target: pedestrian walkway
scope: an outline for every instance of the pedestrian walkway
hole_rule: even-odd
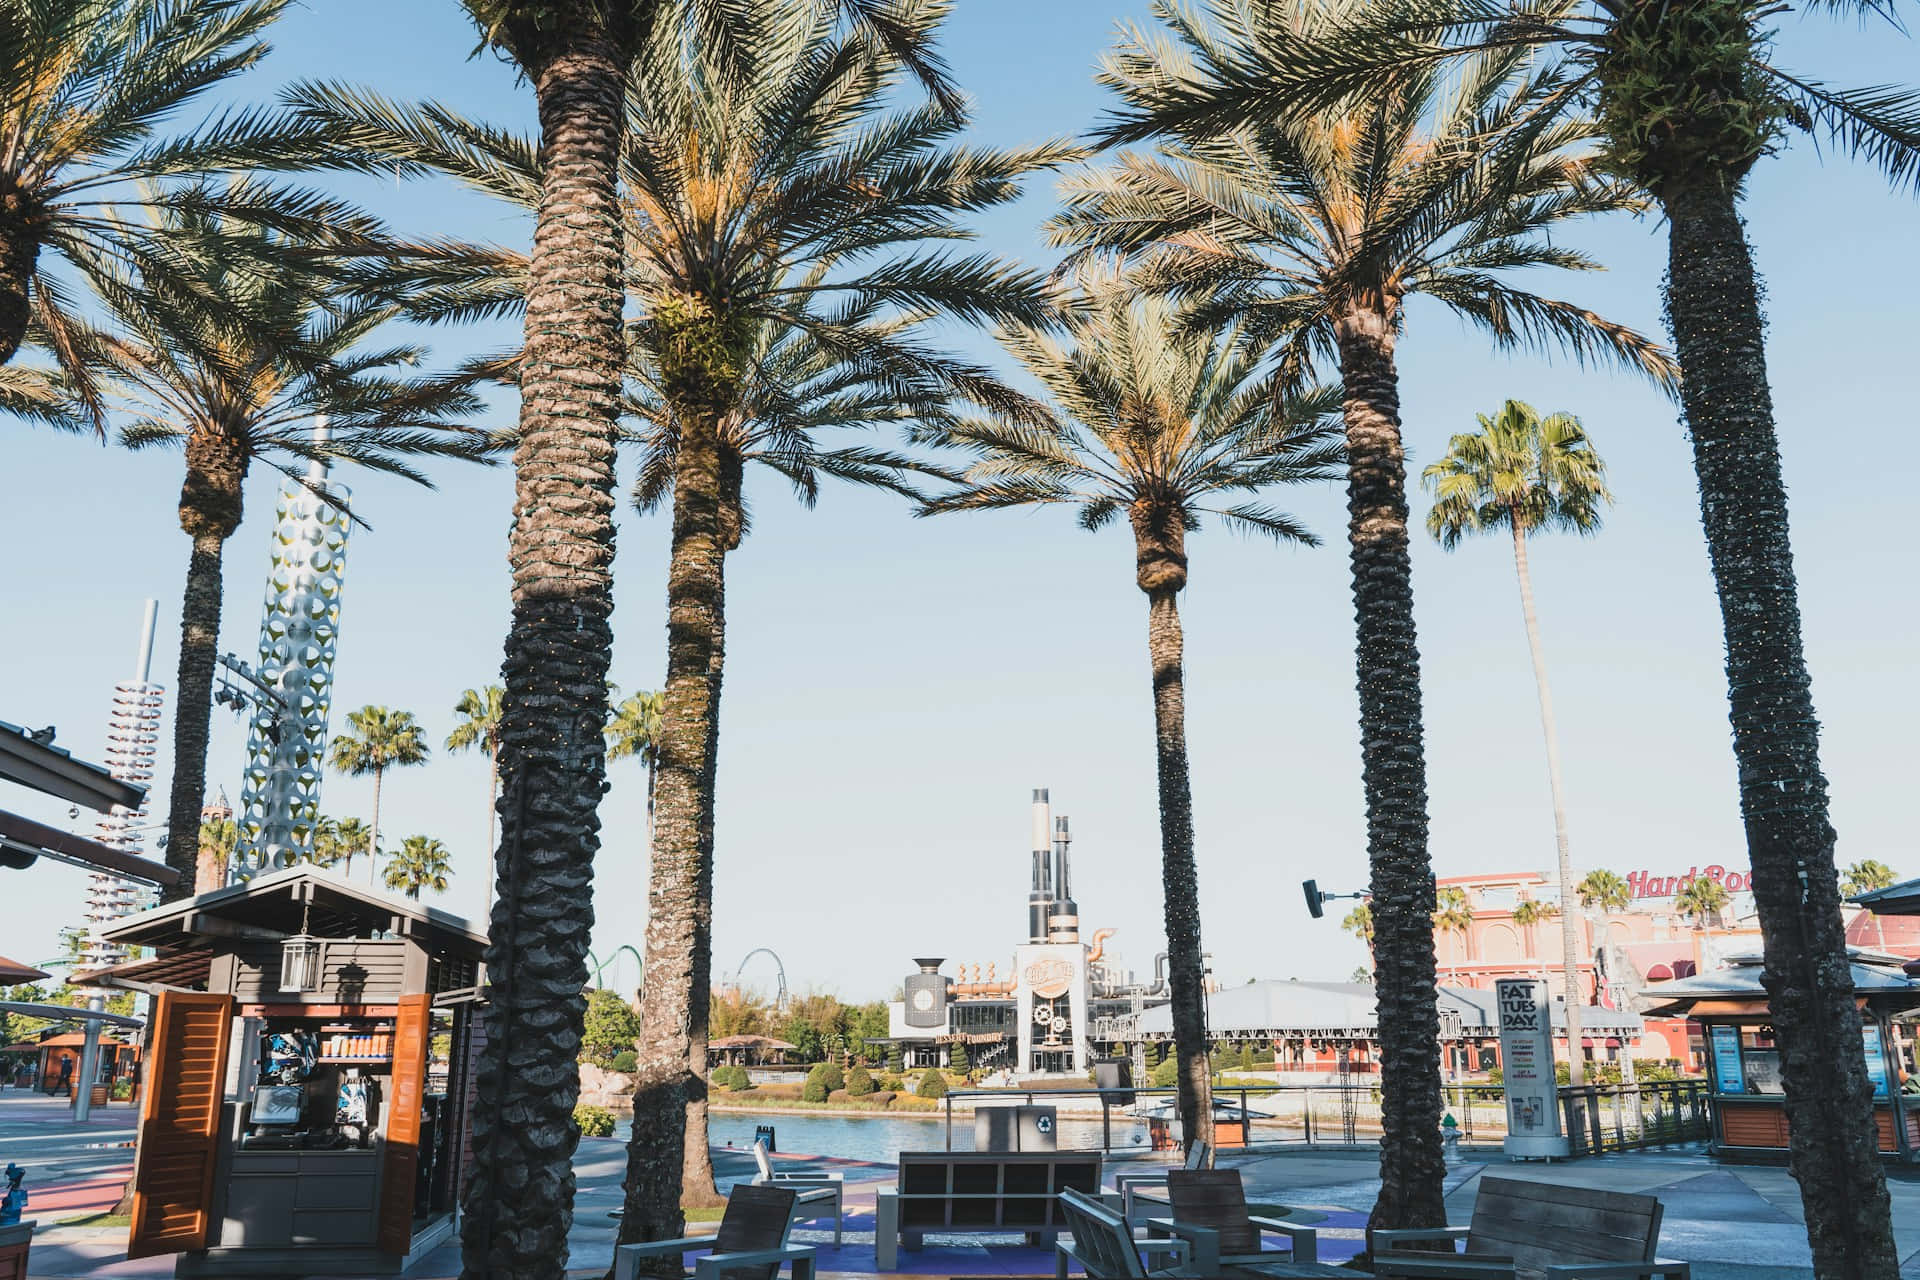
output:
[[[1813,1276],[1796,1184],[1783,1167],[1722,1165],[1691,1149],[1632,1153],[1560,1163],[1512,1165],[1485,1151],[1447,1170],[1446,1199],[1450,1223],[1468,1222],[1480,1180],[1487,1174],[1657,1195],[1665,1206],[1661,1255],[1691,1261],[1698,1280],[1806,1280]],[[0,1160],[14,1160],[29,1170],[30,1215],[42,1224],[32,1251],[32,1280],[95,1276],[105,1280],[161,1280],[172,1275],[172,1258],[125,1259],[126,1228],[58,1227],[57,1221],[100,1211],[117,1202],[129,1170],[132,1117],[126,1108],[110,1108],[80,1127],[63,1100],[0,1094]],[[1363,1248],[1366,1218],[1379,1191],[1376,1152],[1322,1149],[1250,1157],[1227,1154],[1221,1163],[1242,1169],[1251,1200],[1275,1202],[1318,1215],[1322,1258],[1338,1262]],[[782,1170],[835,1169],[847,1177],[845,1239],[835,1248],[830,1223],[798,1223],[793,1239],[819,1247],[819,1275],[873,1278],[875,1193],[894,1182],[893,1166],[782,1152]],[[568,1257],[574,1275],[603,1276],[612,1260],[627,1153],[618,1139],[584,1139],[575,1158],[577,1193]],[[1052,1250],[1028,1246],[1020,1236],[931,1235],[923,1252],[901,1251],[899,1275],[1051,1276]],[[1905,1276],[1920,1280],[1920,1170],[1888,1169],[1896,1234]],[[716,1178],[723,1190],[754,1175],[751,1153],[735,1148],[714,1149]],[[458,1245],[449,1243],[411,1273],[422,1280],[458,1275]]]

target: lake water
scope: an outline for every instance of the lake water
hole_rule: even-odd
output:
[[[943,1116],[865,1115],[850,1113],[835,1115],[713,1113],[709,1116],[711,1146],[751,1149],[758,1125],[775,1127],[779,1151],[894,1164],[900,1151],[946,1150],[946,1130]],[[1059,1145],[1062,1149],[1099,1149],[1102,1136],[1100,1120],[1062,1118],[1058,1121]],[[1115,1114],[1112,1120],[1112,1141],[1116,1150],[1133,1146],[1145,1151],[1148,1136],[1144,1122]],[[958,1112],[954,1118],[952,1150],[974,1150],[972,1115]]]

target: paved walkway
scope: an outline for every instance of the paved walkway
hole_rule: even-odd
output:
[[[1480,1152],[1448,1170],[1449,1221],[1466,1223],[1483,1174],[1659,1195],[1666,1207],[1661,1254],[1691,1261],[1699,1280],[1798,1280],[1813,1277],[1797,1188],[1783,1167],[1719,1165],[1695,1150],[1641,1152],[1558,1164],[1512,1165]],[[33,1243],[31,1277],[159,1280],[172,1275],[172,1258],[125,1259],[126,1228],[73,1228],[54,1225],[60,1220],[99,1211],[115,1203],[130,1167],[131,1117],[125,1107],[107,1109],[81,1128],[61,1100],[32,1099],[0,1091],[0,1158],[29,1168],[30,1216],[43,1224]],[[1318,1213],[1323,1258],[1350,1258],[1362,1245],[1366,1215],[1379,1189],[1375,1152],[1300,1151],[1223,1160],[1243,1170],[1250,1199],[1278,1202]],[[829,1224],[799,1223],[793,1238],[818,1246],[822,1276],[873,1277],[875,1192],[893,1181],[892,1166],[781,1153],[781,1168],[834,1168],[846,1174],[845,1242],[835,1249]],[[586,1139],[576,1156],[577,1197],[569,1260],[580,1276],[603,1275],[611,1261],[626,1153],[618,1139]],[[930,1236],[923,1252],[901,1251],[902,1275],[1028,1276],[1053,1274],[1051,1250],[1027,1247],[1018,1237]],[[1889,1169],[1896,1237],[1904,1261],[1903,1274],[1920,1280],[1920,1169]],[[723,1188],[753,1175],[752,1157],[740,1149],[717,1148],[715,1170]],[[423,1280],[458,1275],[458,1248],[449,1244],[412,1272]]]

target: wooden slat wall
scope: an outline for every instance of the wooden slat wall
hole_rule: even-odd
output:
[[[380,1251],[401,1255],[410,1253],[421,1122],[431,1019],[429,994],[403,995],[398,1002],[392,1068],[386,1105],[377,1242]]]
[[[156,996],[153,1014],[152,1077],[144,1088],[128,1258],[134,1258],[206,1248],[211,1217],[209,1213],[233,1003],[230,995],[165,991]]]
[[[1721,1131],[1724,1142],[1730,1146],[1785,1149],[1788,1144],[1788,1129],[1784,1104],[1720,1104]]]
[[[329,940],[323,950],[320,989],[306,997],[347,1004],[392,1004],[405,988],[404,975],[407,945],[404,940]],[[237,943],[233,949],[237,962],[232,992],[242,1003],[275,1003],[302,999],[297,994],[280,992],[280,944],[250,940]]]

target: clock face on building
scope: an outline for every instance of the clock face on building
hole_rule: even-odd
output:
[[[934,1004],[934,994],[929,990],[923,988],[913,993],[912,1002],[914,1008],[922,1012],[930,1011]]]

